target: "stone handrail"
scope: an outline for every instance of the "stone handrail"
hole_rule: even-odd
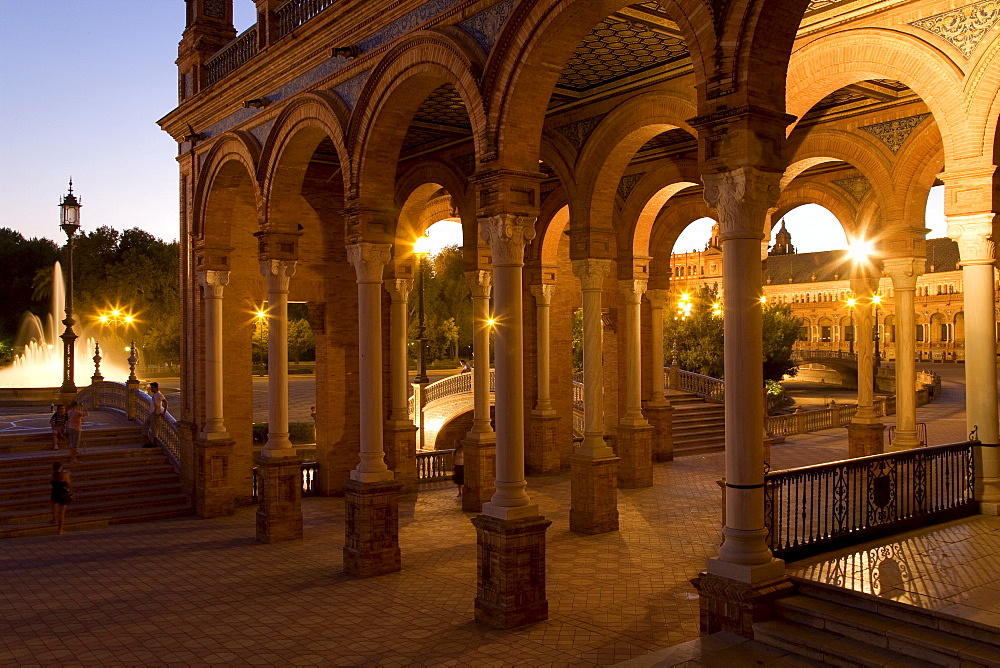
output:
[[[677,386],[670,388],[695,394],[710,401],[720,403],[724,402],[725,392],[725,385],[723,380],[684,370],[679,370],[677,375],[678,379]],[[669,367],[666,371],[666,381],[669,387]]]
[[[424,406],[436,401],[452,396],[473,393],[473,373],[466,372],[450,376],[425,386],[422,393]],[[411,418],[415,416],[414,398],[411,394],[408,400],[408,413]],[[490,369],[489,379],[491,393],[495,392],[495,369]]]

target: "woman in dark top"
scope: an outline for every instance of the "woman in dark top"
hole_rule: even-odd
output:
[[[53,512],[53,516],[52,523],[57,524],[58,534],[64,534],[64,522],[66,507],[72,500],[72,495],[70,491],[70,475],[69,471],[61,466],[61,462],[54,462],[51,480],[51,497]]]

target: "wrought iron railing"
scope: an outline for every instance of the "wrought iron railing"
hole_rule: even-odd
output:
[[[334,4],[334,0],[289,0],[276,8],[274,13],[277,23],[277,32],[276,37],[279,39],[287,35],[317,15],[322,11]]]
[[[258,50],[258,29],[256,24],[246,30],[212,56],[205,61],[203,66],[206,86],[210,86],[216,83],[240,67],[257,54]]]
[[[978,507],[974,497],[974,441],[864,457],[770,473],[765,476],[765,525],[768,531],[768,545],[777,557],[795,559],[862,542],[878,536],[974,514]]]
[[[417,477],[419,482],[427,482],[447,480],[451,477],[453,470],[452,466],[454,449],[416,452]]]
[[[301,471],[302,479],[301,496],[303,497],[319,495],[315,482],[320,466],[318,462],[310,461],[301,463]],[[252,467],[252,498],[254,502],[258,502],[258,467]]]

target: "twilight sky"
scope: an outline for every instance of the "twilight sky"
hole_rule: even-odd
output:
[[[176,106],[176,50],[184,25],[185,8],[182,0],[46,0],[42,3],[19,0],[0,0],[4,18],[0,23],[0,84],[6,93],[0,109],[0,127],[5,128],[0,143],[0,226],[16,229],[27,237],[45,236],[62,243],[65,237],[58,228],[58,203],[72,175],[75,191],[82,200],[81,223],[87,232],[105,224],[120,230],[137,227],[170,241],[178,235],[177,145],[155,122]],[[844,247],[843,231],[830,214],[819,207],[803,207],[787,216],[788,228],[801,252]],[[702,249],[709,233],[692,224],[675,247],[676,251]],[[253,0],[235,0],[235,28],[243,30],[255,21]],[[929,215],[930,237],[945,235],[939,213]],[[932,194],[930,210],[939,209]]]

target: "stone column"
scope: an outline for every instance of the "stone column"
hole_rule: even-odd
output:
[[[917,279],[923,272],[925,262],[923,258],[888,258],[883,261],[883,272],[892,279],[895,299],[896,333],[896,428],[893,441],[888,447],[889,452],[916,448],[919,444],[916,429],[916,366],[915,362],[916,346],[915,290]]]
[[[653,483],[652,428],[643,416],[641,401],[641,350],[640,303],[647,286],[645,278],[619,281],[621,291],[624,296],[625,357],[626,371],[625,389],[626,399],[625,411],[618,424],[618,454],[620,458],[618,469],[618,483],[624,488],[650,487]]]
[[[965,323],[966,375],[966,411],[968,432],[975,430],[980,442],[977,465],[977,497],[982,512],[996,515],[1000,509],[1000,434],[998,430],[998,410],[996,348],[996,319],[994,285],[995,245],[993,238],[993,213],[970,215],[947,215],[949,237],[958,243],[962,268]]]
[[[851,458],[883,453],[883,426],[874,409],[874,342],[872,337],[873,325],[873,307],[869,297],[877,291],[877,279],[863,278],[851,280],[851,287],[854,294],[859,296],[854,312],[855,332],[855,348],[857,355],[858,385],[858,406],[855,416],[847,427],[848,433],[849,454]]]
[[[542,475],[559,473],[561,464],[557,440],[557,425],[560,418],[552,406],[550,390],[550,321],[551,303],[555,290],[555,284],[531,284],[530,289],[535,301],[537,329],[536,334],[537,368],[537,402],[529,418],[530,447],[535,456],[528,456],[528,468],[531,472]]]
[[[288,424],[287,298],[290,279],[295,270],[295,260],[263,259],[260,264],[261,272],[266,278],[268,297],[268,436],[267,441],[257,458],[259,503],[256,519],[258,541],[268,543],[302,538],[301,483],[301,462],[289,440]]]
[[[673,409],[665,395],[664,368],[664,328],[663,323],[664,311],[669,299],[669,291],[664,289],[652,289],[645,292],[650,304],[650,357],[648,369],[651,381],[651,394],[644,410],[647,421],[653,426],[652,439],[652,450],[654,462],[673,461],[672,420]]]
[[[524,434],[522,280],[524,245],[535,236],[534,219],[503,213],[480,219],[481,236],[489,243],[493,261],[496,361],[495,423],[496,427],[496,491],[473,522],[477,529],[478,550],[476,620],[494,627],[511,628],[547,619],[548,607],[545,591],[545,532],[551,522],[538,515],[538,508],[527,495],[524,474]]]
[[[370,577],[401,570],[401,558],[398,540],[398,495],[402,487],[386,464],[383,447],[382,366],[382,322],[381,299],[383,269],[390,257],[391,245],[365,242],[347,245],[347,258],[355,269],[357,277],[359,334],[359,366],[358,381],[360,424],[359,464],[350,473],[350,480],[345,483],[345,544],[343,551],[345,572],[356,577]]]
[[[205,379],[206,421],[199,438],[192,443],[192,452],[194,459],[194,503],[196,513],[201,517],[215,517],[233,514],[235,507],[231,476],[231,459],[235,442],[230,439],[223,422],[223,383],[222,306],[223,289],[229,283],[229,271],[203,270],[198,273],[205,303]]]
[[[602,295],[603,282],[611,267],[611,259],[586,259],[573,261],[573,271],[582,284],[584,393],[584,439],[570,458],[571,472],[571,494],[570,529],[582,533],[593,534],[618,530],[617,492],[617,469],[619,460],[604,439],[602,348],[603,344]]]
[[[726,525],[723,530],[724,538],[718,557],[709,561],[708,574],[750,584],[783,577],[784,562],[774,558],[767,544],[764,523],[764,475],[763,418],[764,414],[761,283],[760,247],[769,207],[777,200],[780,174],[745,167],[733,171],[703,176],[706,202],[718,212],[723,252],[724,274],[726,464]]]
[[[416,445],[416,429],[408,413],[408,395],[407,332],[408,320],[407,303],[413,284],[412,279],[389,279],[384,281],[384,286],[390,297],[390,392],[391,404],[388,418],[385,422],[383,445],[388,468],[394,472],[395,480],[402,485],[401,493],[417,492]]]
[[[463,510],[481,513],[483,504],[489,501],[496,490],[494,483],[496,476],[496,436],[491,424],[490,393],[490,323],[489,302],[493,278],[489,271],[475,270],[464,273],[472,294],[473,304],[473,368],[472,377],[474,401],[474,416],[472,429],[468,432],[462,442],[464,454],[464,481],[462,499]]]

